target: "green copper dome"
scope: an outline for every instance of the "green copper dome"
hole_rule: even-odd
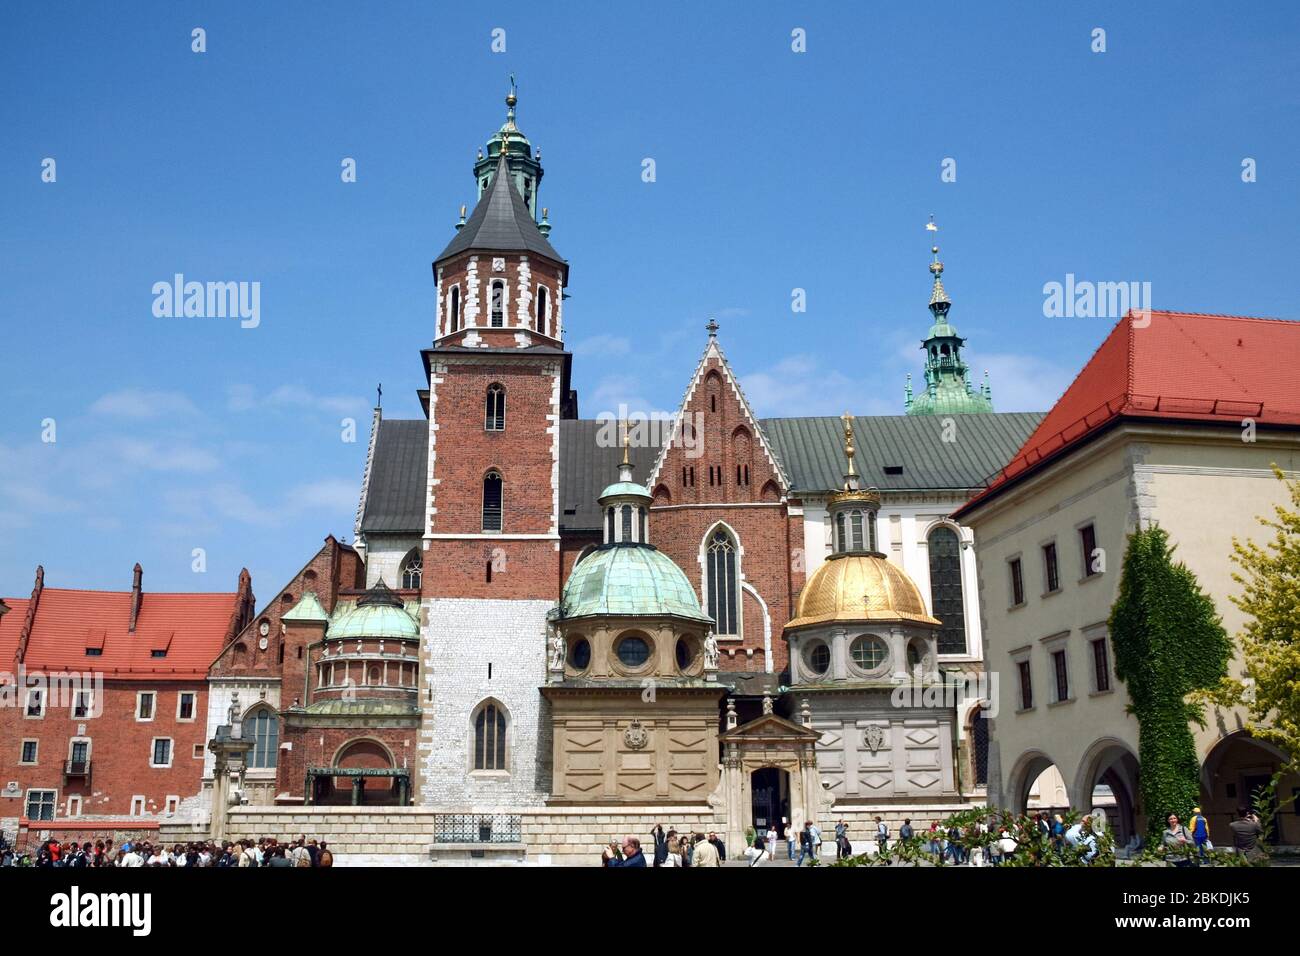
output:
[[[581,560],[574,569],[564,588],[561,604],[561,615],[566,618],[609,615],[632,616],[650,616],[669,615],[710,624],[712,619],[701,611],[695,592],[681,569],[667,556],[649,545],[620,545],[602,547]]]
[[[651,498],[645,486],[633,481],[624,481],[620,480],[606,487],[600,494],[599,499],[617,496],[633,496],[646,499],[648,502]]]
[[[355,606],[338,607],[327,631],[327,638],[331,640],[369,638],[406,639],[417,639],[419,635],[419,626],[415,617],[407,611],[401,598],[384,585],[381,581],[356,602]]]

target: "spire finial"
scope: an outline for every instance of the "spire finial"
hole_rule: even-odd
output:
[[[623,448],[623,456],[621,466],[630,466],[629,450],[630,444],[628,425],[627,419],[623,420],[623,438],[622,442]]]
[[[715,318],[710,317],[709,321],[706,326],[710,340],[716,339],[716,336],[719,326]]]
[[[939,258],[939,246],[935,243],[931,248],[933,258],[928,268],[933,275],[934,279],[929,307],[938,320],[946,315],[951,303],[942,284],[943,264]],[[939,227],[935,224],[933,214],[926,226],[926,230],[930,232],[937,232]]]
[[[847,410],[841,417],[843,424],[844,444],[847,461],[844,490],[848,491],[857,490],[857,474],[855,466],[855,452],[853,430],[854,416]]]

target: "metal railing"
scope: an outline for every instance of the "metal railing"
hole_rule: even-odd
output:
[[[439,843],[482,844],[505,844],[522,842],[521,816],[516,814],[435,814],[435,841]]]

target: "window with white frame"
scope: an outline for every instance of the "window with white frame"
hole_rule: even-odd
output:
[[[24,739],[21,743],[19,763],[27,765],[34,765],[38,762],[39,744],[36,739]]]
[[[133,795],[131,799],[130,808],[130,816],[141,816],[145,814],[146,804],[146,798],[142,795]]]
[[[278,752],[278,720],[275,713],[268,706],[261,706],[244,718],[245,733],[253,740],[254,746],[248,755],[248,766],[252,769],[270,769],[276,767]]]
[[[153,721],[154,715],[156,700],[156,692],[148,691],[139,691],[137,694],[136,717],[136,721]]]
[[[505,323],[506,297],[506,285],[504,280],[494,280],[490,287],[490,325],[494,328],[504,327]]]
[[[151,746],[151,755],[150,766],[158,768],[171,767],[172,747],[172,738],[153,738]]]
[[[90,717],[93,712],[93,706],[94,702],[93,691],[87,690],[79,690],[75,692],[72,713],[73,719],[82,719]]]
[[[77,817],[81,816],[83,799],[81,795],[73,795],[68,797],[67,804],[67,816],[72,817]]]
[[[168,795],[165,799],[165,811],[167,815],[173,815],[178,812],[180,799],[178,795]]]
[[[43,718],[45,714],[46,697],[43,690],[39,689],[30,689],[28,692],[24,712],[25,718],[32,719],[36,719]]]
[[[708,612],[715,622],[718,635],[739,635],[739,582],[737,570],[737,548],[734,539],[723,528],[718,528],[710,536],[706,552],[706,585]]]
[[[196,692],[183,691],[178,694],[177,715],[176,720],[184,722],[191,722],[195,720],[196,716]]]

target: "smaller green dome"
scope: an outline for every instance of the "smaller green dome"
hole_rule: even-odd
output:
[[[620,480],[606,487],[601,493],[598,500],[616,496],[634,496],[647,499],[651,498],[644,485],[631,481],[624,481]]]
[[[648,545],[620,544],[600,548],[577,563],[565,586],[561,602],[561,613],[564,618],[611,615],[624,616],[673,616],[710,624],[713,620],[702,611],[695,593],[682,570],[662,552]]]
[[[381,581],[356,602],[354,606],[336,608],[335,615],[327,631],[327,639],[385,638],[390,639],[415,639],[419,637],[419,626],[417,620],[406,608],[402,599],[385,586]]]

